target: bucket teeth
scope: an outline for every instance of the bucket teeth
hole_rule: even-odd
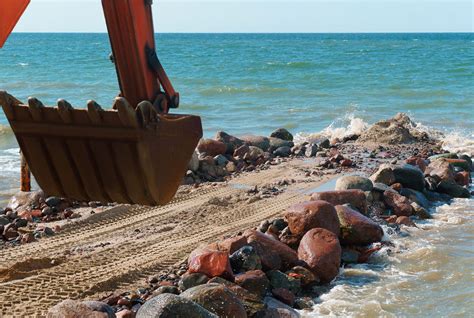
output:
[[[87,103],[88,115],[92,123],[96,124],[100,124],[102,121],[102,117],[101,112],[103,112],[104,111],[100,105],[96,102],[93,100],[89,100]]]
[[[69,124],[72,123],[72,113],[73,107],[70,103],[63,99],[59,99],[57,102],[58,108],[58,112],[60,116],[64,122]]]
[[[151,126],[149,125],[155,123],[158,121],[158,115],[155,109],[152,104],[148,101],[143,101],[138,104],[137,109],[138,118],[139,118],[141,122],[143,127]]]
[[[23,104],[17,99],[13,96],[9,94],[5,91],[0,91],[0,106],[2,106],[4,110],[6,116],[10,119],[14,119],[14,112],[13,107],[16,106]]]
[[[31,115],[34,121],[40,121],[43,119],[43,115],[41,109],[45,107],[43,103],[41,101],[34,97],[29,97],[28,100],[28,104],[30,112]]]
[[[117,97],[116,99],[115,97],[113,108],[117,109],[119,118],[123,125],[129,127],[138,127],[138,123],[137,116],[133,108],[125,98],[121,97]]]

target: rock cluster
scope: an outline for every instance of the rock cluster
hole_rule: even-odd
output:
[[[46,197],[42,190],[31,192],[20,192],[12,197],[6,208],[0,210],[0,243],[2,242],[8,246],[13,246],[19,244],[31,243],[42,237],[53,235],[61,229],[59,225],[48,227],[43,224],[46,223],[60,220],[80,218],[80,215],[73,209],[83,206],[95,207],[102,205],[100,202],[80,203],[57,197]]]
[[[287,158],[302,157],[318,157],[317,166],[328,168],[341,167],[350,167],[354,165],[352,161],[339,153],[336,148],[331,146],[329,139],[321,138],[303,142],[299,144],[293,143],[293,136],[287,129],[280,128],[271,133],[269,137],[252,135],[236,137],[221,131],[217,133],[214,139],[202,139],[198,145],[189,163],[187,172],[184,178],[184,184],[198,184],[204,182],[223,181],[230,176],[236,173],[260,169],[264,169],[269,166],[278,164]]]

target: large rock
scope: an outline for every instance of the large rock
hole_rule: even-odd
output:
[[[194,151],[190,160],[188,164],[188,165],[187,169],[192,171],[195,172],[199,169],[200,162],[199,161],[198,153],[195,151]]]
[[[196,286],[183,292],[180,296],[195,302],[211,312],[221,317],[225,317],[246,318],[247,316],[245,308],[243,304],[226,286],[219,284],[213,284],[209,284]]]
[[[264,318],[299,318],[302,316],[296,310],[280,301],[272,297],[265,297],[264,302],[267,308],[265,314]]]
[[[390,165],[384,164],[379,167],[379,168],[370,178],[373,182],[374,183],[381,183],[389,186],[395,183],[395,176],[393,171],[393,167]]]
[[[429,208],[430,207],[430,203],[429,201],[423,193],[412,189],[407,188],[403,188],[400,190],[400,194],[410,199],[411,201],[415,202],[421,206],[425,208]]]
[[[339,222],[336,211],[332,205],[326,201],[317,200],[315,201],[309,201],[293,205],[286,209],[285,217],[288,223],[288,226],[292,234],[302,236],[311,229],[316,228],[324,228],[338,235],[339,233]]]
[[[346,206],[335,206],[340,223],[340,228],[341,228],[339,237],[342,244],[353,245],[365,245],[381,241],[383,234],[382,227],[369,218],[354,210]]]
[[[335,190],[342,190],[359,189],[363,191],[371,191],[373,188],[373,184],[371,180],[367,178],[360,176],[345,176],[338,178],[337,182],[336,180]]]
[[[212,249],[215,249],[221,251],[227,252],[229,255],[232,254],[246,245],[247,245],[247,238],[243,236],[239,235],[240,236],[236,236],[228,238],[210,245],[208,246]]]
[[[45,196],[43,192],[44,191],[22,192],[20,191],[13,196],[8,203],[7,207],[12,209],[13,211],[20,210],[29,210],[33,207],[39,208],[41,204],[45,202]]]
[[[51,308],[49,310],[46,316],[48,318],[81,318],[85,317],[96,318],[107,318],[110,316],[106,313],[101,311],[96,311],[91,308],[87,305],[82,302],[68,299],[63,301]]]
[[[269,138],[262,136],[258,136],[249,135],[245,136],[240,137],[244,142],[250,146],[258,147],[259,148],[264,151],[268,151],[270,147],[270,142]]]
[[[424,175],[422,171],[418,167],[406,164],[402,166],[396,166],[393,170],[396,182],[401,184],[406,187],[419,191],[423,191],[425,186],[424,179]]]
[[[459,185],[454,181],[450,181],[442,180],[438,185],[437,189],[439,192],[447,194],[453,197],[462,198],[468,198],[470,197],[470,193],[468,189],[463,187]]]
[[[413,213],[413,209],[408,198],[401,195],[395,192],[391,191],[385,191],[384,194],[384,201],[386,205],[390,208],[395,215],[400,216],[411,216]]]
[[[287,141],[293,141],[293,136],[287,129],[283,128],[279,128],[275,130],[270,134],[270,137],[272,137],[280,139]]]
[[[439,159],[430,163],[425,171],[425,173],[433,177],[435,177],[439,179],[439,180],[452,181],[454,180],[454,170],[451,164],[445,159]]]
[[[352,190],[329,191],[321,192],[316,192],[311,195],[311,200],[321,200],[326,201],[334,205],[339,205],[350,204],[352,207],[365,214],[367,213],[367,205],[365,193],[361,190],[354,189]]]
[[[263,268],[267,270],[277,269],[275,270],[283,269],[287,269],[297,265],[298,257],[295,251],[283,243],[265,234],[255,230],[247,230],[244,234],[249,244],[255,248],[260,257]]]
[[[227,149],[225,144],[223,142],[211,139],[201,139],[197,147],[199,153],[205,154],[213,157],[221,154],[225,154]]]
[[[294,145],[295,144],[291,141],[289,141],[277,138],[271,137],[269,139],[270,144],[269,151],[273,151],[281,147],[289,147],[291,151],[291,149]]]
[[[234,136],[228,134],[222,131],[220,131],[216,133],[215,139],[219,141],[224,143],[226,146],[226,153],[228,154],[232,154],[235,150],[236,149],[244,144],[244,141]]]
[[[224,280],[220,278],[215,278],[216,282],[225,286],[241,301],[249,317],[259,317],[258,315],[264,311],[265,307],[263,301],[263,297],[260,296],[238,285]],[[209,284],[214,283],[210,281]]]
[[[179,288],[183,291],[196,286],[200,285],[205,284],[209,281],[209,276],[208,278],[205,274],[199,273],[190,273],[188,272],[183,275],[180,280],[178,284]]]
[[[204,274],[209,277],[214,277],[219,276],[233,281],[234,278],[229,258],[229,254],[227,252],[208,249],[209,248],[198,248],[191,253],[188,260],[188,271],[191,273],[200,273]]]
[[[423,172],[425,171],[428,164],[427,163],[425,159],[418,157],[414,156],[416,157],[411,157],[406,160],[406,163],[412,165],[412,166],[416,166]]]
[[[286,146],[282,147],[280,147],[273,151],[273,155],[279,157],[289,157],[291,153],[291,148]]]
[[[288,290],[295,294],[299,293],[301,290],[301,281],[298,279],[290,276],[280,271],[276,270],[271,270],[266,273],[269,279],[272,289],[279,288],[287,289]]]
[[[303,260],[317,277],[319,277],[322,283],[329,283],[338,275],[341,258],[341,247],[337,236],[333,233],[327,230],[318,228],[309,231],[303,236],[298,249],[298,255],[299,259]]]
[[[268,290],[270,284],[268,279],[264,272],[260,270],[254,270],[239,274],[235,277],[235,283],[254,294],[262,298]]]
[[[175,318],[179,317],[194,318],[218,318],[218,316],[212,313],[193,301],[173,294],[165,293],[167,294],[161,294],[150,299],[141,306],[137,313],[136,318]],[[90,316],[81,316],[85,318]]]
[[[260,158],[264,156],[264,152],[261,148],[254,146],[249,146],[249,150],[243,157],[244,160],[255,161]]]
[[[233,271],[237,273],[242,272],[261,269],[262,267],[260,258],[256,250],[251,246],[247,245],[234,252],[230,257],[230,260]]]

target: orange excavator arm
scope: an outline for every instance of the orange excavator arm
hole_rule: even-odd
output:
[[[30,0],[1,0],[0,3],[0,49],[4,44],[14,28],[23,13],[30,2]]]
[[[156,54],[151,7],[152,0],[102,0],[103,7],[122,96],[115,99],[112,109],[104,109],[94,101],[89,101],[86,109],[77,109],[65,100],[58,100],[57,107],[48,107],[36,98],[29,98],[27,105],[5,92],[0,91],[0,103],[16,137],[21,150],[39,186],[46,194],[86,201],[98,201],[152,205],[168,203],[174,196],[186,171],[190,159],[202,135],[202,127],[200,117],[191,115],[167,114],[169,109],[178,106],[179,96],[172,86]],[[0,0],[0,31],[4,42],[28,4],[29,0]]]

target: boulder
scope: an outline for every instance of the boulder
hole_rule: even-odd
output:
[[[278,300],[290,306],[293,306],[296,298],[294,294],[295,293],[293,293],[287,289],[283,288],[276,288],[271,290],[273,297],[274,297]]]
[[[250,150],[249,146],[247,145],[242,145],[235,149],[233,153],[233,157],[242,159],[243,158],[245,157]]]
[[[287,129],[283,128],[279,128],[275,130],[270,134],[270,137],[272,137],[280,139],[287,141],[293,141],[293,136]]]
[[[225,144],[223,142],[211,139],[201,139],[197,147],[199,153],[208,155],[213,157],[221,154],[225,154],[227,149]]]
[[[218,249],[216,250],[227,252],[229,255],[232,254],[246,245],[247,245],[247,238],[241,235],[236,236],[232,237],[226,239],[210,245],[211,249]]]
[[[241,138],[247,145],[256,147],[264,151],[264,152],[269,150],[270,148],[270,142],[269,138],[262,136],[258,136],[248,135],[246,136],[242,136]]]
[[[463,187],[459,185],[453,181],[442,180],[438,185],[436,190],[442,193],[447,194],[453,197],[460,198],[468,198],[470,197],[470,193],[468,189]]]
[[[374,183],[381,183],[389,186],[396,182],[395,180],[395,176],[393,171],[393,167],[390,165],[384,164],[379,167],[379,168],[370,178],[370,180]]]
[[[341,244],[352,245],[367,245],[372,243],[381,241],[383,234],[382,227],[369,218],[354,210],[347,206],[340,205],[335,207],[340,223],[340,232],[339,237]]]
[[[289,141],[277,138],[271,137],[269,138],[270,146],[269,151],[273,151],[281,147],[288,147],[291,149],[294,145],[295,144],[291,141]]]
[[[260,158],[264,156],[264,151],[258,147],[254,146],[249,146],[249,150],[243,157],[244,160],[255,161]]]
[[[289,157],[291,153],[291,148],[287,146],[282,146],[284,147],[280,147],[273,151],[273,155],[279,157]]]
[[[226,146],[226,153],[229,154],[233,154],[234,150],[236,149],[244,144],[244,141],[234,136],[232,136],[222,131],[220,131],[216,133],[215,139],[225,144]]]
[[[262,297],[236,284],[226,281],[221,278],[216,278],[212,279],[217,281],[215,282],[225,286],[241,301],[249,317],[257,317],[265,308],[263,301],[263,295]],[[213,283],[210,280],[209,284]]]
[[[225,317],[246,318],[247,316],[245,308],[240,299],[225,286],[220,284],[207,284],[193,287],[183,292],[180,296],[189,300],[193,301],[213,313],[220,317]]]
[[[305,149],[305,156],[308,157],[315,157],[319,149],[319,148],[316,144],[310,143],[312,144],[308,144]]]
[[[329,283],[338,275],[341,258],[341,247],[337,236],[333,233],[325,229],[317,228],[307,232],[303,237],[298,248],[298,255],[299,259],[304,261],[315,275],[320,278],[322,283]]]
[[[331,146],[330,140],[329,139],[324,137],[320,137],[314,136],[315,137],[310,137],[307,141],[311,144],[313,144],[317,146],[319,148],[325,149],[329,149]]]
[[[297,265],[298,257],[295,251],[283,243],[263,233],[253,230],[247,230],[244,234],[249,244],[255,248],[261,260],[263,269],[269,270],[274,269],[286,269]]]
[[[204,274],[209,277],[214,277],[219,276],[233,281],[234,278],[229,258],[229,254],[223,251],[213,250],[205,248],[198,248],[191,253],[188,260],[188,271],[191,273],[200,273]]]
[[[428,164],[427,161],[422,158],[418,157],[414,156],[416,157],[411,157],[406,160],[406,163],[417,167],[423,172],[425,171]]]
[[[368,213],[367,212],[367,205],[365,193],[361,190],[355,189],[350,190],[329,191],[321,192],[316,192],[311,195],[311,201],[320,200],[326,201],[334,205],[339,205],[350,204],[354,208],[364,214]]]
[[[108,314],[100,311],[95,311],[88,306],[82,302],[68,299],[63,301],[49,309],[49,310],[46,316],[48,318],[80,318],[84,317],[97,318],[108,318],[109,316]]]
[[[311,287],[316,284],[320,282],[319,278],[316,275],[306,268],[301,266],[296,266],[294,267],[285,273],[290,277],[295,278],[300,280],[302,288],[306,288]]]
[[[263,271],[259,270],[250,271],[240,274],[236,275],[235,279],[235,283],[252,293],[259,296],[261,298],[263,298],[267,291],[270,285],[270,283],[267,277]]]
[[[178,284],[179,288],[183,291],[184,291],[190,288],[200,285],[205,284],[209,281],[209,276],[208,278],[205,274],[199,273],[185,273],[181,278]]]
[[[233,271],[237,273],[249,271],[254,270],[258,270],[262,268],[261,261],[259,256],[255,249],[251,246],[247,245],[234,252],[230,257],[230,260]]]
[[[173,294],[161,294],[146,301],[140,308],[137,313],[136,318],[174,318],[178,317],[195,318],[218,318],[218,315],[212,313],[193,301]],[[88,317],[87,315],[82,317]]]
[[[425,208],[429,208],[430,207],[430,203],[429,201],[423,193],[412,189],[407,188],[403,188],[400,190],[400,194],[408,198],[413,202],[415,202],[421,206]]]
[[[453,181],[454,179],[454,170],[450,163],[445,160],[447,159],[439,159],[430,163],[427,168],[425,172],[427,175],[440,179],[438,180]]]
[[[396,182],[401,184],[405,187],[420,191],[423,191],[425,186],[424,179],[424,175],[422,171],[417,167],[407,164],[401,166],[396,166],[393,170]]]
[[[422,219],[428,219],[432,218],[431,214],[424,208],[417,203],[416,202],[412,202],[411,205],[413,209],[414,214],[419,218]]]
[[[270,282],[270,285],[272,289],[279,288],[287,289],[288,290],[295,294],[299,293],[301,290],[301,281],[298,279],[290,276],[280,271],[276,270],[271,270],[266,273],[267,276]]]
[[[373,184],[371,180],[367,178],[360,176],[345,176],[338,178],[337,182],[336,180],[335,190],[340,190],[359,189],[363,191],[371,191],[373,188]]]
[[[470,173],[466,171],[462,171],[455,174],[454,178],[455,182],[461,186],[468,186],[470,182]]]
[[[272,297],[265,297],[264,302],[267,308],[265,314],[264,318],[299,318],[302,316],[296,310],[280,301]]]
[[[101,312],[107,314],[107,318],[115,318],[115,312],[113,308],[109,305],[103,302],[99,301],[83,301],[83,303],[95,312]]]
[[[409,216],[413,214],[413,209],[410,203],[409,199],[395,192],[391,191],[385,191],[384,194],[384,201],[387,206],[392,210],[393,214],[397,215],[398,216]]]
[[[7,207],[14,211],[19,210],[29,210],[33,207],[40,207],[41,203],[45,202],[45,196],[43,192],[44,191],[24,192],[20,191],[15,194],[10,200]]]
[[[339,222],[336,211],[332,205],[326,201],[317,200],[313,201],[308,201],[290,206],[286,211],[285,216],[288,223],[288,226],[292,234],[302,236],[311,229],[316,228],[324,228],[338,235],[339,233]]]

